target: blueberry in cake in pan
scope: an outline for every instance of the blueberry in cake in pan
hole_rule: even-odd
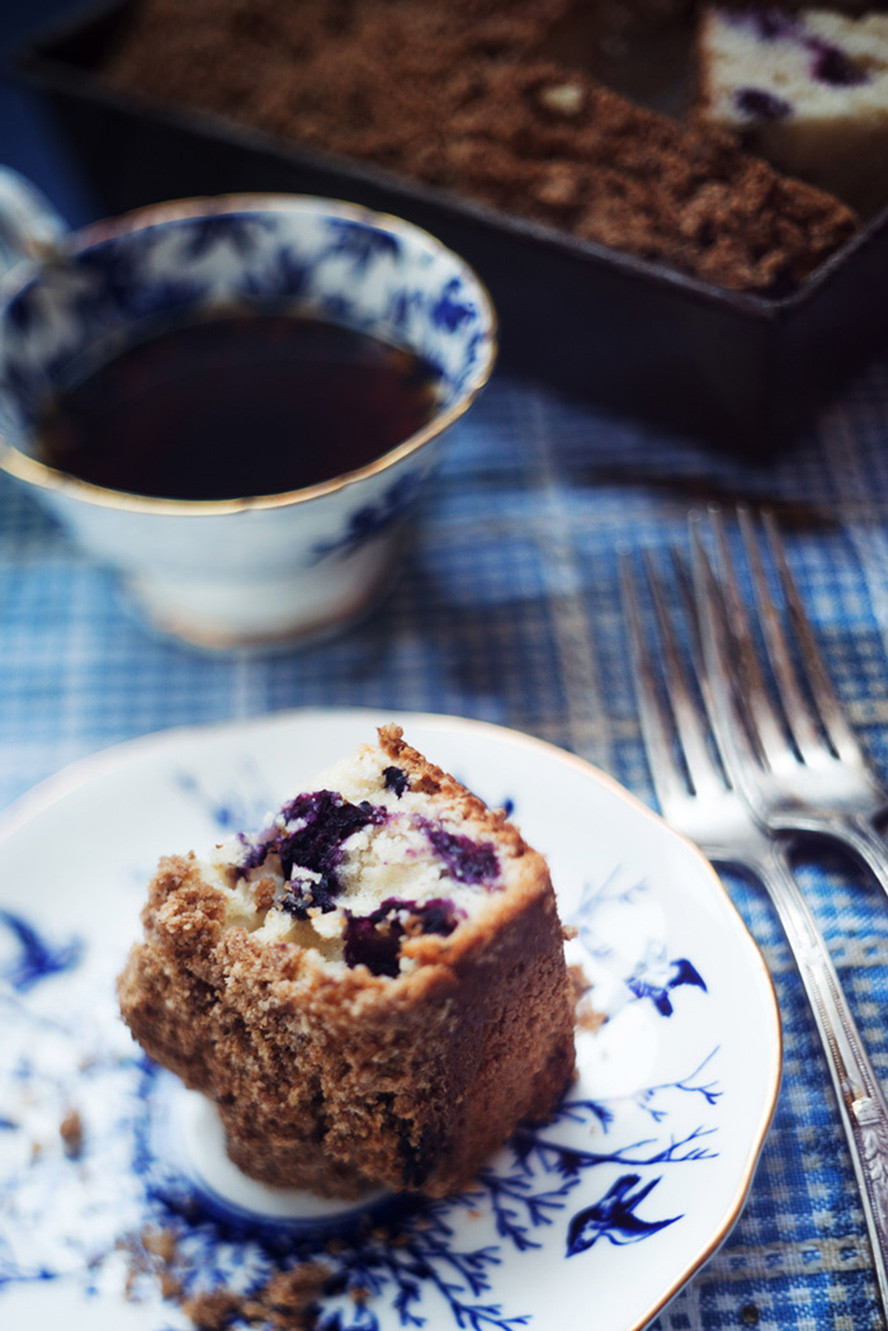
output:
[[[698,122],[740,135],[745,146],[767,158],[775,167],[834,193],[867,215],[888,203],[888,14],[875,14],[853,17],[823,9],[803,9],[793,13],[773,8],[733,9],[711,8],[702,14],[697,52],[699,95],[696,112]]]
[[[144,940],[134,947],[118,984],[123,1016],[146,1052],[217,1103],[231,1159],[247,1173],[268,1183],[309,1188],[328,1195],[357,1196],[372,1185],[442,1195],[461,1188],[522,1120],[543,1121],[555,1108],[573,1073],[573,1000],[551,879],[542,856],[526,845],[517,828],[405,743],[397,726],[381,728],[377,744],[364,746],[284,806],[259,837],[238,836],[219,848],[211,863],[190,855],[165,858],[149,888]]]

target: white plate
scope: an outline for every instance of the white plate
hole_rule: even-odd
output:
[[[322,1301],[318,1325],[344,1331],[386,1331],[423,1325],[441,1330],[639,1331],[721,1243],[741,1209],[777,1096],[781,1057],[780,1027],[772,985],[758,951],[706,861],[608,777],[549,745],[497,727],[452,718],[354,711],[287,713],[248,722],[169,732],[118,747],[72,767],[19,802],[6,818],[0,843],[0,1285],[0,1323],[9,1330],[124,1331],[190,1327],[177,1302],[161,1299],[154,1274],[136,1270],[123,1240],[160,1225],[176,1234],[178,1274],[191,1289],[254,1287],[282,1265],[320,1253],[340,1282]],[[494,804],[510,804],[526,838],[548,857],[563,919],[579,929],[571,948],[594,983],[594,1004],[610,1018],[598,1032],[577,1028],[579,1075],[556,1121],[520,1135],[489,1162],[470,1193],[391,1218],[389,1199],[370,1225],[354,1225],[354,1211],[314,1213],[291,1195],[274,1208],[213,1158],[213,1143],[175,1079],[146,1065],[117,1017],[113,982],[137,925],[146,882],[160,852],[209,848],[225,831],[259,827],[264,814],[390,720],[401,720],[408,739]],[[65,1156],[58,1125],[71,1108],[84,1125],[81,1158]]]

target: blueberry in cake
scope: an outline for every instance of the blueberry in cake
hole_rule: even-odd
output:
[[[555,1108],[573,1072],[573,1000],[551,881],[543,858],[525,844],[517,828],[405,743],[399,727],[381,728],[377,745],[366,745],[284,806],[261,835],[232,838],[206,863],[191,855],[162,859],[143,914],[145,937],[132,951],[118,985],[123,1017],[148,1054],[217,1103],[230,1156],[246,1173],[268,1183],[308,1188],[329,1195],[358,1196],[371,1185],[442,1195],[461,1188],[522,1120],[543,1121]]]
[[[709,126],[739,134],[745,146],[767,158],[775,167],[834,193],[867,215],[888,202],[888,16],[880,13],[853,17],[818,8],[791,13],[771,8],[740,10],[712,8],[702,14],[697,51],[699,96],[696,111],[697,119]]]

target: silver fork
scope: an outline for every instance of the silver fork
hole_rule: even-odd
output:
[[[782,714],[772,699],[759,661],[750,624],[730,554],[722,515],[718,509],[710,509],[710,521],[717,545],[719,576],[715,575],[700,538],[699,519],[692,522],[692,554],[699,620],[703,631],[707,670],[713,679],[733,691],[735,709],[740,713],[753,740],[736,759],[736,780],[759,820],[772,831],[822,835],[847,846],[864,862],[888,894],[888,847],[879,832],[879,821],[888,815],[888,793],[876,778],[834,692],[789,568],[773,513],[762,513],[762,522],[804,674],[797,670],[782,618],[772,598],[751,514],[740,506],[737,517],[755,593],[756,616]],[[732,727],[730,734],[718,736],[724,749],[739,741],[745,731]],[[716,731],[726,708],[720,707],[714,717]]]
[[[778,915],[804,985],[826,1057],[861,1196],[883,1316],[888,1324],[888,1106],[821,934],[791,872],[787,844],[763,829],[713,753],[712,695],[706,673],[701,670],[695,619],[684,615],[691,638],[691,664],[686,666],[660,579],[649,558],[646,565],[648,589],[655,608],[661,651],[658,673],[643,627],[630,556],[622,557],[622,591],[630,645],[630,663],[638,701],[639,716],[653,782],[662,813],[671,826],[696,843],[713,864],[732,867],[752,875],[765,887]],[[691,689],[695,677],[699,698]]]

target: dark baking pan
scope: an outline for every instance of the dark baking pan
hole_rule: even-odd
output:
[[[126,20],[128,4],[117,0],[37,38],[18,58],[15,67],[48,96],[102,207],[108,214],[173,197],[241,191],[307,192],[348,199],[403,216],[429,229],[463,255],[488,284],[502,321],[502,365],[574,393],[610,409],[701,437],[714,445],[765,455],[795,438],[888,338],[888,213],[875,218],[794,294],[778,300],[729,292],[673,271],[414,183],[367,165],[329,156],[223,118],[166,106],[104,84],[98,70]]]

